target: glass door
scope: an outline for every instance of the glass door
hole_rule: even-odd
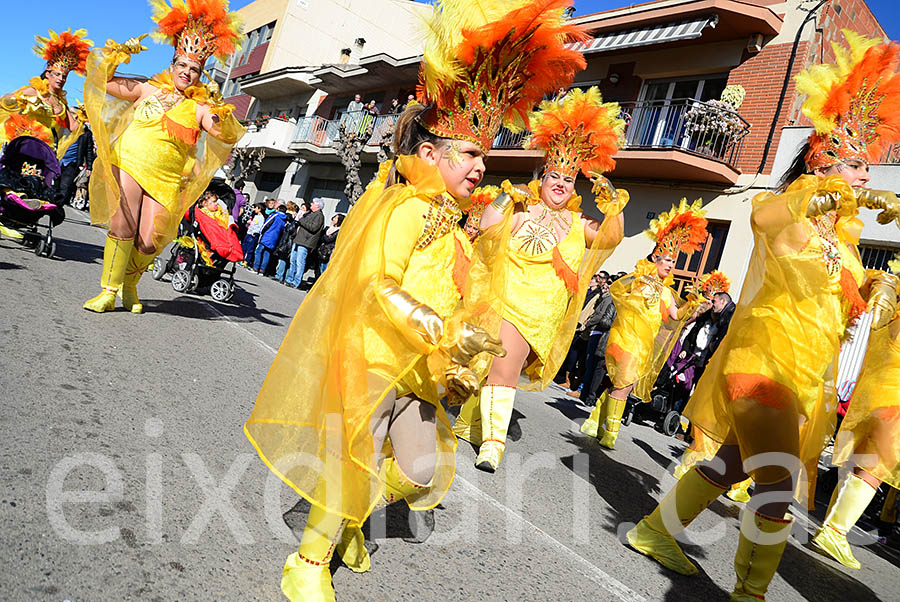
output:
[[[650,81],[645,84],[633,115],[627,136],[628,146],[659,148],[687,147],[690,137],[685,135],[684,120],[686,114],[694,105],[696,100],[703,101],[719,97],[727,82],[727,75],[712,76]]]

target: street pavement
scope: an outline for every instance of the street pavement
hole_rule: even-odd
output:
[[[169,282],[144,278],[139,288],[147,312],[139,317],[122,311],[100,315],[82,310],[82,302],[97,293],[104,231],[90,226],[86,214],[69,209],[69,218],[57,231],[57,258],[41,258],[10,239],[0,240],[0,399],[0,485],[0,600],[106,601],[279,600],[281,566],[297,542],[280,517],[297,497],[265,468],[243,435],[242,425],[303,294],[239,268],[237,293],[229,304],[174,292]],[[616,451],[607,451],[577,431],[589,410],[554,386],[544,393],[519,392],[506,457],[494,476],[473,469],[473,447],[460,441],[456,481],[435,514],[436,530],[424,544],[407,543],[402,509],[377,515],[371,572],[359,575],[338,564],[333,578],[340,601],[726,600],[731,589],[741,505],[722,497],[696,520],[691,530],[695,545],[684,546],[701,570],[694,578],[677,575],[621,544],[621,535],[676,483],[669,473],[685,444],[638,423],[623,429]],[[798,519],[768,600],[900,600],[900,556],[881,543],[853,549],[864,568],[855,572],[817,554],[807,542],[828,500],[820,500],[817,516]]]

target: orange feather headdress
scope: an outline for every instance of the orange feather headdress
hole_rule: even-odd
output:
[[[714,270],[704,275],[697,281],[697,289],[705,298],[710,299],[715,295],[721,293],[728,293],[730,288],[731,282],[729,278],[722,272],[718,270]]]
[[[469,198],[471,205],[466,211],[468,215],[467,222],[471,222],[477,225],[479,224],[485,208],[492,203],[501,192],[499,187],[491,185],[487,185],[475,189]]]
[[[12,113],[4,124],[4,130],[7,140],[12,140],[21,136],[29,136],[37,138],[52,146],[54,145],[52,133],[49,128],[35,120],[27,116],[16,113]]]
[[[836,64],[815,65],[796,76],[797,90],[807,95],[801,111],[814,123],[815,131],[809,138],[811,147],[805,158],[808,169],[822,169],[852,160],[870,163],[878,161],[884,147],[900,139],[900,78],[897,73],[900,56],[900,45],[867,38],[845,28],[843,32],[848,44],[847,48],[833,41],[832,45],[837,60]]]
[[[154,39],[171,44],[175,47],[175,54],[180,55],[199,62],[202,66],[211,55],[223,60],[239,48],[241,39],[240,20],[236,12],[228,13],[228,0],[171,0],[171,7],[166,0],[149,0],[153,13],[152,18],[159,28],[151,35]]]
[[[586,63],[581,52],[565,47],[567,43],[585,39],[585,34],[566,21],[564,13],[573,0],[438,0],[427,23],[424,57],[418,89],[418,99],[430,108],[420,116],[420,123],[435,136],[467,140],[488,151],[502,123],[517,131],[529,125],[528,114],[547,92],[571,85],[576,72],[584,68]]]
[[[650,222],[650,228],[644,232],[656,242],[655,254],[676,258],[680,251],[689,254],[700,249],[707,237],[705,212],[702,208],[702,200],[698,199],[689,205],[684,197],[677,206],[673,205],[670,211],[662,213],[655,219]]]
[[[46,61],[48,70],[58,69],[66,74],[73,70],[80,75],[85,75],[86,67],[86,61],[93,43],[85,37],[87,33],[86,29],[80,29],[73,32],[67,30],[58,34],[54,30],[49,30],[49,37],[35,36],[34,52],[40,57]]]
[[[546,150],[546,168],[574,178],[580,169],[587,177],[612,170],[615,166],[614,155],[622,145],[625,122],[619,118],[620,110],[618,103],[603,103],[599,90],[595,86],[585,91],[576,88],[570,91],[561,99],[542,102],[538,111],[530,116],[532,132],[525,142],[524,147]]]

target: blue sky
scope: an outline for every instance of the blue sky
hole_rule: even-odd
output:
[[[84,0],[80,2],[57,0],[45,0],[38,6],[29,2],[3,2],[2,16],[7,23],[16,23],[16,27],[5,27],[3,44],[4,64],[0,72],[0,93],[8,93],[26,84],[28,79],[41,73],[45,63],[31,52],[35,34],[46,35],[48,29],[59,31],[67,29],[88,28],[89,38],[101,46],[109,37],[121,42],[129,37],[148,32],[152,27],[150,6],[143,0]],[[151,75],[166,67],[171,58],[171,47],[158,44],[147,39],[148,51],[133,58],[131,64],[123,67],[123,71],[145,75]],[[896,11],[897,0],[868,0],[868,4],[892,39],[900,40],[900,11]],[[631,0],[576,0],[576,16],[638,3]],[[66,88],[71,100],[80,99],[83,78],[71,73]],[[249,4],[251,0],[231,0],[231,9],[235,10]]]

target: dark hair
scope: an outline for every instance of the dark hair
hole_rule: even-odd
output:
[[[214,196],[218,201],[218,195],[212,190],[207,190],[202,193],[198,201],[198,204],[208,200]]]
[[[265,210],[266,207],[264,203],[258,202],[253,204],[253,207],[261,211]]]
[[[423,143],[431,143],[439,146],[446,143],[447,139],[435,135],[430,132],[419,122],[419,117],[431,108],[418,104],[409,105],[400,115],[394,127],[392,139],[392,150],[395,158],[400,155],[409,155],[416,154]],[[397,173],[395,164],[389,173],[386,186],[390,186],[401,181],[402,177]]]
[[[714,299],[716,297],[723,296],[727,298],[727,302],[733,302],[733,300],[729,293],[725,292],[719,292],[714,295]]]
[[[333,216],[337,218],[337,225],[339,228],[342,224],[346,216],[343,214],[338,213]]]
[[[809,173],[805,158],[810,148],[810,143],[808,139],[799,149],[790,166],[779,181],[777,187],[778,192],[782,192],[794,181],[801,176]]]
[[[235,181],[234,186],[235,189],[242,190],[245,184],[244,178],[240,178]]]

